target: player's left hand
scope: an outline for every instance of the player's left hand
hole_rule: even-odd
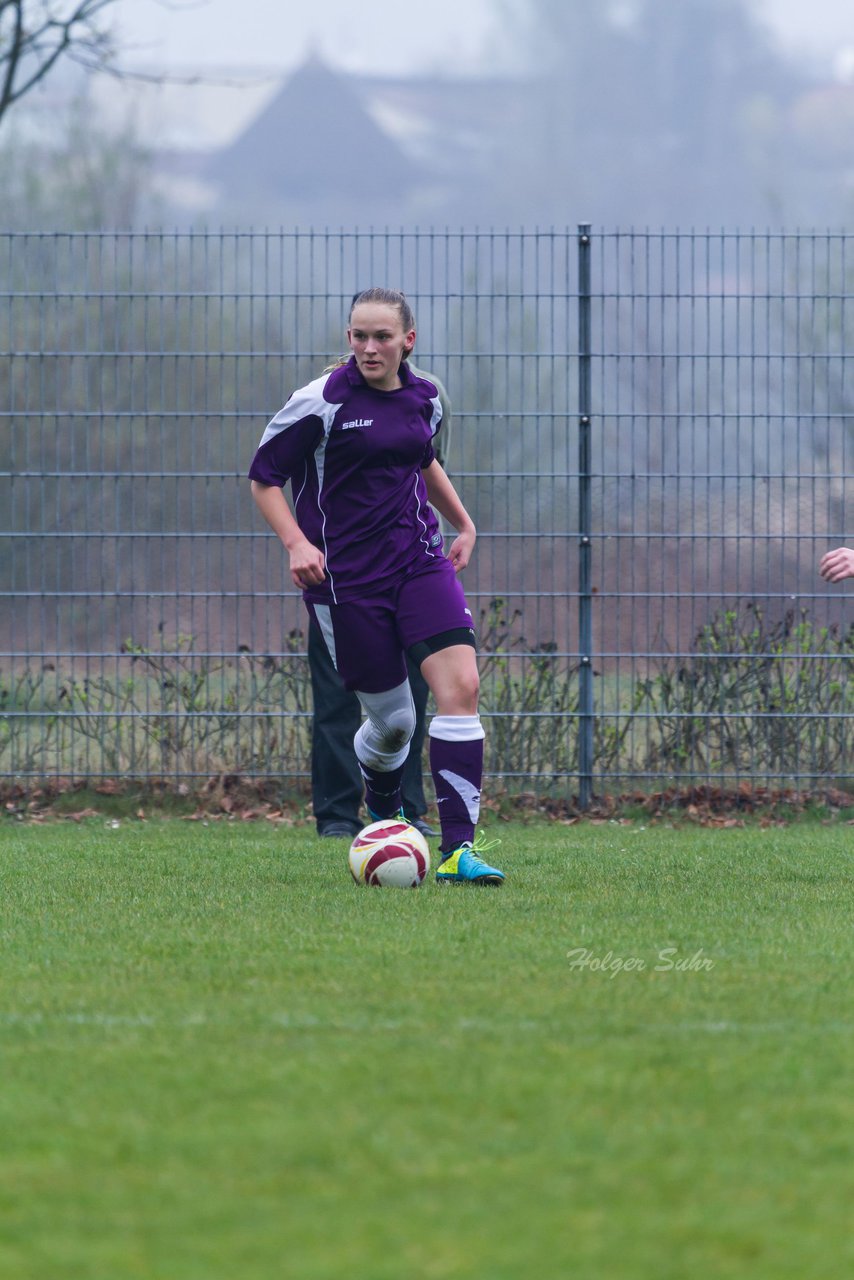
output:
[[[474,547],[476,535],[473,530],[463,532],[457,535],[448,550],[447,556],[457,573],[461,572],[469,563]]]

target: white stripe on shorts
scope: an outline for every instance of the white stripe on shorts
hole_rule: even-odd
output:
[[[331,618],[331,611],[330,606],[323,604],[313,604],[315,617],[330,655],[333,664],[337,671],[337,659],[334,634]]]

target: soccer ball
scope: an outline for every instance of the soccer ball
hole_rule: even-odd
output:
[[[420,832],[403,819],[395,817],[374,822],[362,829],[352,842],[349,852],[349,867],[356,884],[387,887],[416,888],[423,882],[430,868],[430,854],[427,842]]]

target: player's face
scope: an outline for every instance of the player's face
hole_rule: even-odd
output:
[[[395,390],[400,384],[398,370],[404,354],[412,349],[415,339],[415,331],[404,332],[399,311],[393,305],[365,302],[353,308],[347,333],[349,344],[355,356],[359,370],[370,385],[381,390]]]

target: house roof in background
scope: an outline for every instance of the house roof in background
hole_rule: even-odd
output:
[[[313,55],[294,73],[237,138],[211,156],[206,174],[225,191],[250,190],[267,191],[293,198],[375,194],[378,188],[406,192],[431,182],[438,173],[465,176],[489,168],[492,141],[512,122],[524,84],[499,79],[394,78],[353,74],[333,69]]]
[[[293,198],[315,198],[346,192],[351,195],[371,194],[376,186],[409,188],[417,179],[417,168],[393,137],[375,122],[349,78],[332,70],[313,56],[286,81],[282,88],[231,144],[212,155],[206,171],[212,180],[230,191],[268,192]]]

